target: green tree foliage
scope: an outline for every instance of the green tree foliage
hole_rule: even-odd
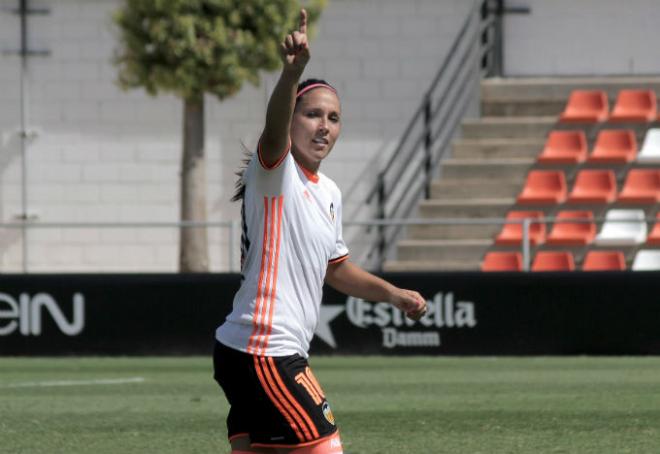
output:
[[[298,0],[125,0],[123,7],[115,14],[115,20],[121,30],[120,49],[116,55],[120,85],[125,88],[143,87],[153,96],[163,91],[173,93],[184,99],[198,99],[207,91],[222,100],[238,92],[245,80],[258,86],[260,70],[274,70],[280,65],[279,47],[284,35],[296,26],[301,5]],[[314,0],[305,4],[311,24],[318,18],[326,0]]]
[[[124,0],[114,19],[120,31],[120,45],[115,55],[115,62],[119,70],[119,85],[125,89],[143,88],[153,97],[162,92],[175,94],[183,100],[183,122],[180,194],[181,220],[189,222],[206,222],[206,192],[204,138],[204,94],[209,93],[222,100],[238,92],[246,81],[258,86],[260,71],[276,69],[280,64],[280,45],[285,35],[297,25],[301,5],[298,0]],[[180,229],[179,267],[182,272],[208,272],[207,232],[204,228],[186,226]],[[312,23],[318,18],[326,0],[308,0],[304,6],[308,12],[308,22]]]

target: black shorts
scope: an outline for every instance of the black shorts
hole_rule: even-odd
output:
[[[228,434],[230,441],[236,437],[248,435],[252,446],[277,447],[297,447],[315,443],[334,434],[337,430],[331,410],[322,390],[312,372],[306,359],[298,355],[279,357],[256,356],[232,349],[216,341],[214,353],[214,378],[221,386],[230,404],[230,409],[227,419]]]

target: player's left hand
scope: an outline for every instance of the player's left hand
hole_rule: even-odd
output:
[[[427,311],[427,302],[418,292],[411,290],[397,288],[392,294],[390,298],[390,303],[405,313],[408,318],[417,321],[425,315]]]
[[[296,70],[302,72],[310,59],[310,53],[307,34],[307,13],[305,9],[301,9],[300,14],[298,30],[295,30],[285,37],[280,50],[281,56],[285,70]]]

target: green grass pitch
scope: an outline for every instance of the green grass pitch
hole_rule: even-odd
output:
[[[647,454],[660,452],[660,358],[648,357],[622,358],[452,358],[316,357],[310,362],[328,396],[342,433],[345,454],[398,453],[451,454],[542,453]],[[224,420],[227,410],[225,399],[211,377],[211,358],[0,358],[0,452],[33,454],[78,453],[112,454],[149,453],[228,453]],[[133,380],[124,384],[106,380]]]

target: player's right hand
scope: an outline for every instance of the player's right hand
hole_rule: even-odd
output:
[[[390,303],[405,313],[408,318],[417,321],[421,319],[427,312],[427,303],[424,297],[416,291],[404,289],[396,288],[390,298]]]
[[[307,36],[307,13],[305,9],[300,10],[299,28],[285,37],[281,45],[281,55],[285,70],[298,70],[302,72],[310,58],[310,55]]]

